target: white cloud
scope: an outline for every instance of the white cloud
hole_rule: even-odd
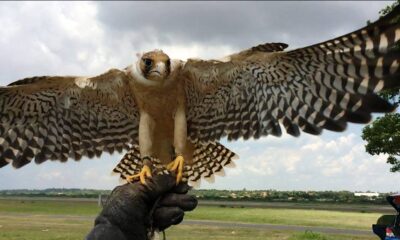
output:
[[[214,46],[207,46],[196,44],[190,44],[186,46],[180,45],[167,45],[160,47],[165,52],[169,54],[171,58],[185,60],[189,58],[215,59],[218,59],[228,55],[235,51],[229,46],[224,45]]]
[[[320,149],[322,145],[322,143],[323,142],[319,141],[317,142],[316,142],[304,145],[303,147],[302,145],[302,150],[315,151]],[[329,144],[328,142],[327,146]]]
[[[255,175],[265,176],[266,175],[271,175],[273,171],[272,170],[270,167],[264,165],[262,168],[260,164],[260,166],[249,165],[245,167],[245,169],[252,173],[253,177]]]
[[[38,177],[38,179],[46,181],[64,181],[65,179],[65,178],[60,171],[56,170],[57,171],[54,171],[42,173],[36,177]]]
[[[233,168],[228,168],[224,169],[225,171],[225,175],[228,175],[232,177],[239,176],[243,174],[243,172],[242,168],[235,167]]]
[[[251,185],[255,189],[268,188],[285,189],[322,190],[364,190],[387,191],[399,191],[398,186],[390,183],[395,181],[396,175],[389,172],[389,167],[386,163],[385,156],[370,156],[365,152],[364,143],[360,137],[360,128],[342,133],[323,134],[322,136],[313,136],[305,134],[298,138],[294,138],[284,134],[280,142],[274,137],[268,137],[263,140],[224,144],[234,151],[236,147],[246,150],[237,163],[237,168],[241,175],[234,175],[235,180],[230,184],[225,181],[220,185],[218,180],[214,185],[203,185],[202,187],[227,188],[239,189],[244,187],[251,188],[248,179],[255,178],[258,182]],[[226,178],[233,179],[228,172]],[[386,180],[389,184],[382,185]]]

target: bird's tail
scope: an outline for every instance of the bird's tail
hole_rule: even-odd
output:
[[[218,142],[210,142],[212,143],[203,144],[197,143],[193,144],[194,148],[191,159],[185,159],[183,178],[184,181],[189,181],[192,186],[198,186],[202,177],[209,182],[214,182],[214,174],[222,176],[224,175],[224,167],[234,167],[234,160],[238,158],[236,154]],[[113,170],[113,173],[119,174],[121,179],[124,180],[129,176],[139,173],[142,167],[142,162],[138,145],[133,145]]]
[[[121,180],[125,181],[128,176],[131,176],[140,172],[140,171],[143,166],[138,145],[132,145],[128,152],[127,152],[117,165],[113,170],[112,173],[115,174],[119,174]]]
[[[189,182],[192,186],[198,186],[202,177],[209,182],[214,182],[214,175],[225,176],[224,167],[235,167],[234,160],[238,159],[238,155],[233,152],[218,142],[211,142],[206,144],[202,144],[198,143],[194,144],[194,148],[193,157],[191,163],[186,164],[185,167],[184,176]]]

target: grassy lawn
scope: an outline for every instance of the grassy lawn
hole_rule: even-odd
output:
[[[63,240],[82,239],[93,225],[93,220],[68,219],[60,218],[55,218],[50,215],[32,215],[28,217],[21,215],[2,215],[0,212],[0,239],[3,240],[41,240],[39,239],[48,240],[52,239]]]
[[[0,214],[0,240],[70,240],[83,239],[85,235],[89,232],[94,221],[90,219],[75,219],[56,217],[41,215],[33,215],[28,218],[20,216],[6,216]],[[356,236],[334,235],[326,235],[314,233],[302,233],[260,230],[256,229],[210,227],[183,225],[171,227],[166,233],[167,239],[180,240],[244,240],[248,239],[257,240],[348,240],[377,240],[372,236]]]
[[[371,224],[375,223],[381,214],[375,213],[345,212],[335,211],[294,209],[240,208],[227,208],[215,206],[199,206],[195,211],[187,213],[186,219],[203,220],[212,220],[242,222],[291,225],[312,226],[320,226],[340,228],[368,230],[371,228]],[[47,214],[58,215],[67,215],[94,216],[98,214],[100,210],[96,203],[92,202],[53,201],[17,200],[0,200],[0,212],[7,213]]]
[[[83,239],[93,225],[94,217],[101,209],[93,202],[50,201],[20,200],[0,200],[0,240],[44,240],[57,239],[62,240]],[[370,230],[371,224],[375,222],[380,214],[370,213],[360,213],[312,210],[237,208],[209,207],[199,206],[195,211],[188,213],[185,219],[232,221],[239,222],[293,225],[316,226]],[[258,240],[264,239],[285,240],[341,240],[372,240],[377,238],[372,235],[368,236],[351,236],[293,232],[256,229],[186,225],[180,225],[170,228],[167,232],[167,239],[182,240],[186,239],[207,240],[253,239]]]
[[[329,235],[314,233],[303,233],[276,231],[269,231],[252,229],[234,228],[207,227],[195,226],[179,225],[172,228],[166,232],[167,239],[180,240],[250,240],[248,239],[255,240],[376,240],[377,238],[373,236],[360,236],[338,235]]]
[[[187,219],[206,220],[232,221],[239,222],[262,223],[289,225],[314,226],[319,226],[339,228],[352,229],[367,230],[371,229],[371,224],[375,223],[381,214],[373,213],[345,212],[334,211],[314,210],[278,209],[239,208],[206,207],[199,207],[193,212],[191,212],[186,215]]]
[[[65,215],[71,215],[94,216],[99,213],[100,209],[95,202],[73,201],[67,201],[59,200],[61,201],[31,200],[8,200],[0,199],[0,212],[7,213],[17,213],[42,214]]]

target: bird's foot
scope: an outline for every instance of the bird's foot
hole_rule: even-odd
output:
[[[151,178],[152,176],[151,170],[149,166],[145,165],[144,165],[140,172],[140,173],[130,176],[126,177],[126,180],[129,182],[133,182],[138,179],[139,179],[142,184],[145,185],[146,183],[145,179],[147,178]]]
[[[182,155],[179,155],[175,158],[176,159],[167,165],[167,169],[172,172],[175,172],[176,174],[176,184],[178,184],[181,182],[183,174],[184,159]]]

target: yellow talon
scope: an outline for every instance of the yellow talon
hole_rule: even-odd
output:
[[[183,156],[179,155],[178,155],[174,161],[173,161],[167,165],[167,169],[170,171],[176,172],[177,176],[176,177],[176,184],[178,184],[181,182],[183,174],[183,170],[184,160]]]
[[[132,182],[136,179],[139,178],[140,182],[144,185],[146,184],[145,178],[151,178],[152,176],[150,167],[149,167],[146,165],[144,165],[140,172],[140,173],[130,176],[127,176],[126,179],[128,182]]]

